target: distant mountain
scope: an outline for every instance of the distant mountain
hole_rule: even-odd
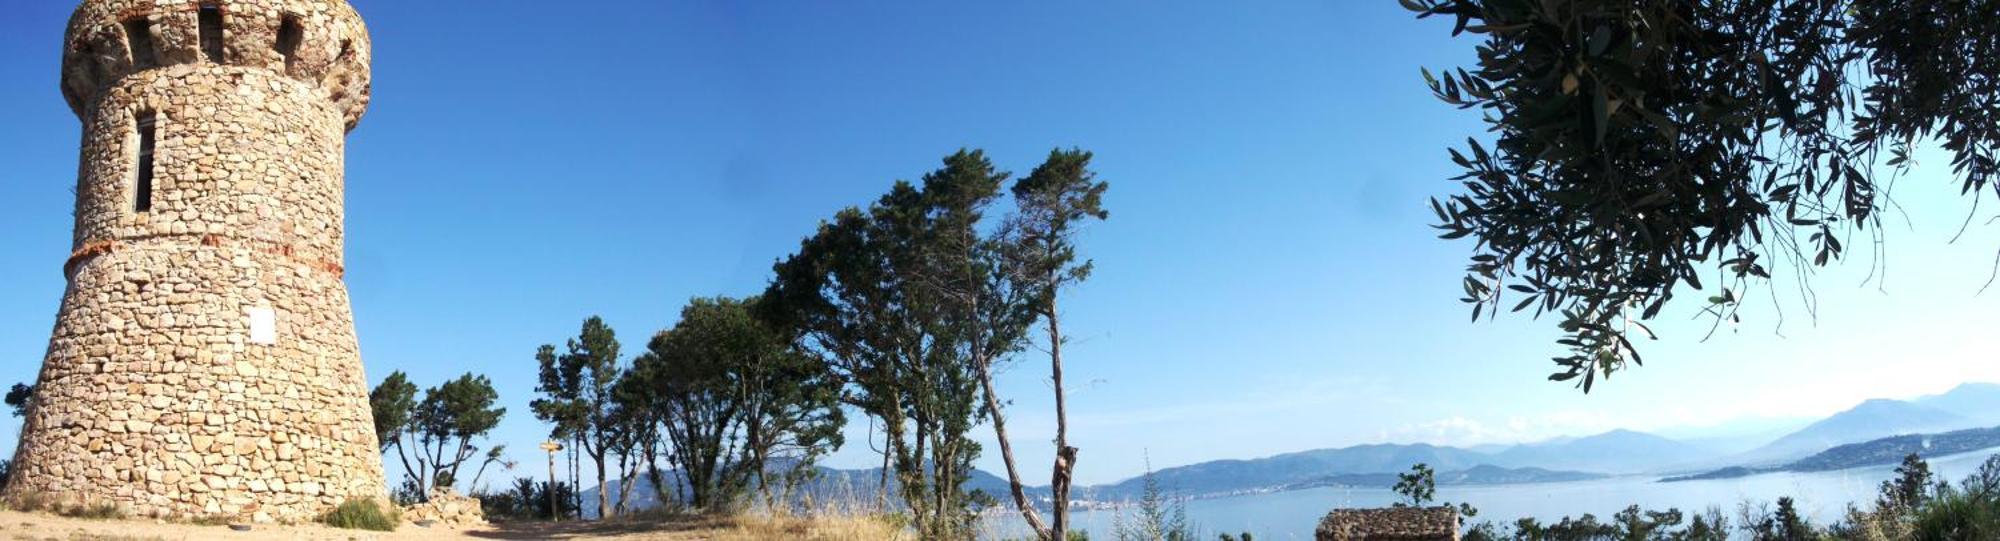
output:
[[[1494,455],[1493,464],[1517,467],[1531,467],[1604,473],[1629,473],[1654,472],[1712,457],[1712,453],[1702,448],[1655,435],[1626,430],[1618,430],[1593,436],[1516,446]]]
[[[1523,468],[1513,469],[1482,465],[1461,471],[1438,473],[1435,479],[1439,486],[1516,484],[1579,481],[1599,479],[1606,477],[1600,474],[1548,470],[1539,468]],[[1397,473],[1372,473],[1368,474],[1343,474],[1321,477],[1285,486],[1284,490],[1292,490],[1330,486],[1360,488],[1390,488],[1400,481]]]
[[[1822,418],[1790,417],[1769,417],[1754,416],[1734,419],[1710,426],[1687,427],[1660,432],[1657,434],[1705,450],[1717,458],[1743,454],[1768,444],[1783,436],[1799,430]]]
[[[1721,479],[1730,479],[1782,470],[1779,468],[1753,468],[1737,466],[1725,468],[1703,473],[1687,475],[1666,477],[1658,481],[1663,483]]]
[[[1897,464],[1910,453],[1925,457],[1938,457],[2000,447],[2000,428],[1979,428],[1932,434],[1903,435],[1838,446],[1783,466],[1771,467],[1733,467],[1695,475],[1667,478],[1664,482],[1710,479],[1732,478],[1777,471],[1810,472],[1833,471],[1862,467]]]
[[[1960,415],[1906,401],[1874,399],[1810,425],[1755,450],[1734,458],[1737,463],[1752,466],[1766,466],[1785,463],[1849,443],[1863,442],[1896,435],[1938,432],[1965,428],[1976,423]]]
[[[1436,477],[1437,484],[1452,486],[1517,484],[1578,481],[1601,479],[1609,476],[1596,473],[1553,470],[1541,468],[1506,468],[1488,465],[1480,465],[1464,471],[1438,473]]]
[[[1960,430],[1980,426],[2000,426],[2000,384],[1969,383],[1942,394],[1905,401],[1876,399],[1790,432],[1750,452],[1719,458],[1717,447],[1744,448],[1726,438],[1746,439],[1797,424],[1792,419],[1746,421],[1743,427],[1719,426],[1705,429],[1710,440],[1697,443],[1623,429],[1581,438],[1567,437],[1508,447],[1488,445],[1468,449],[1424,444],[1381,444],[1306,451],[1248,460],[1221,460],[1156,470],[1155,479],[1167,490],[1194,497],[1318,486],[1387,487],[1413,464],[1424,463],[1437,470],[1440,485],[1467,485],[1576,481],[1599,478],[1607,474],[1699,471],[1730,466],[1687,478],[1733,477],[1787,468],[1815,471],[1894,462],[1915,448],[1928,455],[2000,446],[2000,429]],[[841,502],[874,497],[881,478],[878,469],[840,470],[819,467],[816,478],[794,495]],[[1143,491],[1143,476],[1118,482],[1074,489],[1073,498],[1114,501],[1135,498]],[[1010,489],[1002,477],[976,470],[965,487],[1004,499]],[[642,477],[632,494],[636,506],[651,505],[655,493]],[[1027,487],[1029,498],[1046,502],[1048,487]],[[595,488],[585,491],[586,506],[595,506]],[[1892,437],[1906,434],[1934,434],[1929,436]]]
[[[1967,419],[1979,427],[2000,426],[2000,384],[1990,383],[1965,383],[1943,394],[1923,397],[1911,401],[1918,405],[1958,415]]]
[[[1831,471],[1866,466],[1896,464],[1911,453],[1926,457],[1945,456],[1991,448],[2000,447],[2000,428],[1979,428],[1936,434],[1896,436],[1862,443],[1839,446],[1793,463],[1786,468],[1792,471]]]
[[[1422,444],[1406,445],[1381,444],[1307,451],[1249,460],[1220,460],[1158,470],[1154,475],[1159,484],[1169,490],[1192,495],[1209,495],[1274,489],[1329,476],[1345,474],[1392,474],[1407,471],[1413,464],[1424,463],[1438,471],[1460,471],[1490,462],[1490,456],[1463,449]],[[1143,491],[1144,477],[1136,477],[1116,483],[1089,487],[1077,491],[1080,497],[1102,500],[1114,500],[1135,497]]]

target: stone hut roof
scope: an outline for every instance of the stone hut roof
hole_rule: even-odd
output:
[[[1319,524],[1315,537],[1317,541],[1459,541],[1459,520],[1457,510],[1449,507],[1415,508],[1410,507],[1376,509],[1337,509],[1325,516]]]

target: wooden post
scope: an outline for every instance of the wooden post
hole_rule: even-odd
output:
[[[552,522],[560,522],[560,508],[557,502],[557,495],[554,490],[556,481],[555,457],[563,448],[562,444],[552,441],[546,441],[539,446],[548,453],[549,480],[545,488],[551,511]]]

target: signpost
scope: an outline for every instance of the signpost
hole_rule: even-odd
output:
[[[557,495],[554,489],[556,485],[555,476],[555,455],[563,449],[563,445],[554,441],[545,441],[539,446],[549,454],[549,481],[545,488],[551,511],[551,522],[560,522],[560,508],[556,501]]]

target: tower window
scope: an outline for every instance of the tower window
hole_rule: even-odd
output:
[[[151,33],[149,17],[141,15],[124,21],[124,27],[131,56],[134,70],[142,70],[156,66],[156,55]]]
[[[218,4],[202,4],[199,9],[198,20],[199,40],[203,51],[209,62],[219,64],[224,63],[224,36],[225,28],[222,7]]]
[[[303,40],[303,29],[296,16],[289,15],[284,16],[277,36],[276,49],[283,56],[287,72],[291,71],[296,64],[298,50]]]
[[[138,147],[134,201],[135,212],[145,213],[151,210],[153,201],[156,127],[155,115],[151,113],[142,113],[137,117]]]
[[[93,86],[100,84],[105,81],[106,73],[95,47],[87,43],[79,43],[78,50],[80,61],[84,63],[86,72],[89,77],[88,84]]]

